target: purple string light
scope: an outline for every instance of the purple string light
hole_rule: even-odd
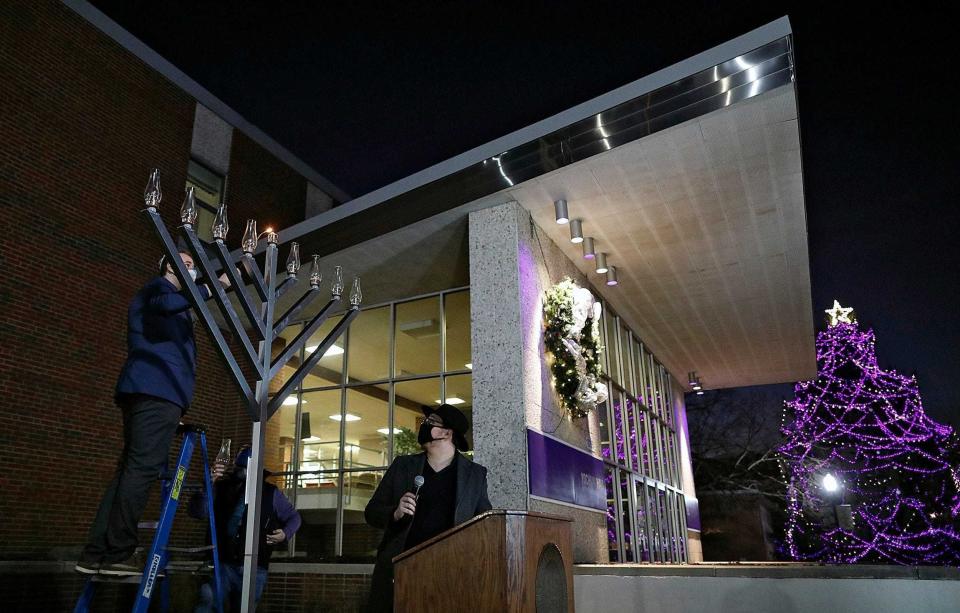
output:
[[[834,563],[874,563],[960,565],[960,443],[953,428],[930,419],[924,411],[916,379],[878,368],[873,330],[861,331],[856,321],[839,320],[818,334],[816,343],[818,372],[817,379],[796,383],[794,400],[785,404],[782,429],[785,441],[779,449],[783,475],[788,484],[786,543],[789,556],[797,560],[818,560]],[[841,521],[837,505],[849,505],[850,521]],[[829,474],[836,480],[835,491],[829,492],[823,477]]]

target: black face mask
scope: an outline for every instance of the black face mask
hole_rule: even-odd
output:
[[[418,433],[418,443],[422,445],[437,440],[432,435],[432,429],[437,426],[428,422],[424,422],[421,426]]]

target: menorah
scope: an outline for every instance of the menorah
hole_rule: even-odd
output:
[[[299,245],[293,241],[285,264],[286,278],[277,284],[278,236],[271,227],[258,235],[255,219],[247,221],[239,255],[230,254],[225,244],[229,227],[225,202],[220,204],[212,225],[213,244],[202,243],[194,229],[197,218],[197,208],[193,188],[188,186],[180,212],[180,233],[203,277],[209,280],[210,298],[204,297],[179,256],[180,249],[171,236],[158,211],[162,196],[159,171],[154,168],[144,192],[145,210],[161,241],[169,262],[199,320],[210,335],[244,401],[252,420],[252,454],[247,467],[246,500],[247,505],[242,606],[244,612],[254,610],[261,507],[264,425],[358,315],[362,298],[359,279],[354,277],[349,306],[339,321],[274,394],[269,393],[270,382],[323,324],[340,301],[344,290],[341,267],[335,266],[329,301],[276,356],[272,357],[272,342],[320,293],[320,256],[314,254],[309,279],[310,287],[279,317],[275,319],[276,301],[296,284],[300,267]],[[239,346],[239,362],[206,302],[211,299],[215,301],[233,338]],[[221,269],[226,276],[249,326],[245,327],[224,288],[216,280]],[[260,238],[265,233],[267,242],[262,271],[254,256]],[[246,272],[257,298],[255,303],[243,282],[238,265]],[[252,373],[253,389],[241,367],[241,361]],[[215,269],[207,250],[211,249],[221,266]]]

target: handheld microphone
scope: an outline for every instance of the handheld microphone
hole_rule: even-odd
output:
[[[414,480],[415,492],[415,499],[418,499],[419,490],[424,484],[425,480],[422,475],[417,475]]]

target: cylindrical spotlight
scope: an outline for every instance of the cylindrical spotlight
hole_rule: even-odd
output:
[[[596,265],[595,269],[597,273],[602,274],[607,272],[608,270],[606,259],[606,253],[597,253],[595,260]]]
[[[570,227],[571,242],[575,244],[583,242],[584,239],[582,233],[582,221],[579,219],[575,219],[570,221],[569,227]]]
[[[558,224],[567,224],[569,221],[569,217],[567,203],[566,199],[559,199],[554,202],[555,210],[555,219]]]
[[[583,254],[584,259],[594,259],[596,255],[595,253],[594,240],[592,237],[585,237],[582,244]]]
[[[617,271],[615,266],[610,266],[606,274],[606,284],[609,286],[613,286],[618,285]]]

